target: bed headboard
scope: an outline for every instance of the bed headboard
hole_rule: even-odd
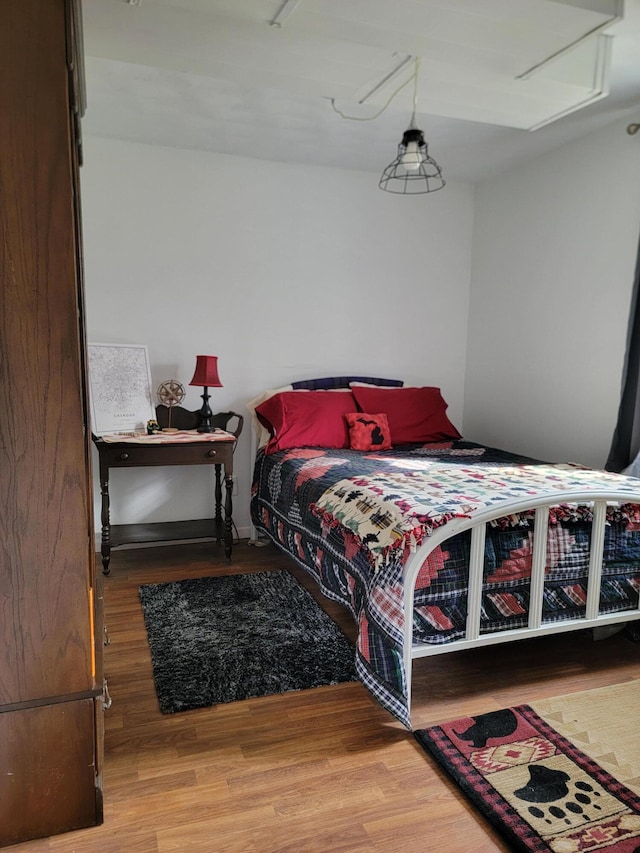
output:
[[[374,385],[390,387],[403,387],[403,381],[401,380],[355,376],[343,376],[339,377],[328,377],[315,379],[303,380],[291,383],[292,390],[329,390],[339,388],[348,388],[351,382],[359,382]]]

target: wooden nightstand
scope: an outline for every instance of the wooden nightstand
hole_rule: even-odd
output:
[[[233,412],[214,415],[214,425],[224,430],[230,418],[237,417],[238,424],[234,432],[235,440],[216,440],[211,438],[183,443],[169,441],[152,445],[126,442],[109,442],[95,435],[91,435],[99,455],[99,471],[101,494],[101,519],[102,527],[101,550],[103,574],[108,575],[112,547],[128,544],[211,537],[224,542],[225,556],[230,561],[232,551],[233,537],[232,504],[234,450],[243,425],[243,417]],[[214,517],[189,521],[116,525],[110,525],[109,473],[111,468],[124,468],[178,465],[213,465],[215,469],[215,496]],[[186,416],[195,416],[197,424],[197,413],[175,407],[172,411],[172,424],[181,429],[193,429],[193,419],[189,420]],[[158,423],[166,422],[167,407],[159,406],[157,412]],[[223,517],[222,478],[225,486],[224,511]]]

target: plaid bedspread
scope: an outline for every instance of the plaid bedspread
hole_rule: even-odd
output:
[[[405,561],[433,530],[455,517],[465,517],[511,498],[548,493],[550,489],[618,485],[636,493],[634,481],[616,475],[569,466],[548,465],[465,441],[372,453],[344,450],[302,449],[257,456],[251,506],[253,522],[315,577],[325,595],[349,607],[358,625],[356,665],[360,678],[381,704],[406,725],[410,726],[406,700],[406,683],[401,651],[404,625],[402,575]],[[533,520],[531,512],[503,519],[487,533],[481,631],[518,627],[527,623]],[[445,643],[464,635],[466,624],[466,591],[470,538],[469,531],[446,541],[427,558],[418,578],[413,624],[414,642]],[[547,580],[543,610],[546,621],[571,618],[584,611],[590,540],[590,509],[571,505],[556,509],[550,517]],[[615,611],[637,606],[640,581],[640,518],[637,507],[628,504],[610,515],[606,531],[601,610]]]

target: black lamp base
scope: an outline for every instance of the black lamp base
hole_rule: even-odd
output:
[[[213,414],[209,405],[209,399],[208,388],[204,387],[204,393],[202,394],[203,404],[199,412],[199,416],[200,422],[196,432],[203,433],[210,433],[214,431],[211,421]]]

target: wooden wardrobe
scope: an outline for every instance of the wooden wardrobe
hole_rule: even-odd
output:
[[[79,3],[72,0],[0,0],[0,737],[0,846],[102,823],[101,769],[103,736],[101,591],[96,584],[84,328],[79,193],[80,119],[82,111],[82,41]]]

